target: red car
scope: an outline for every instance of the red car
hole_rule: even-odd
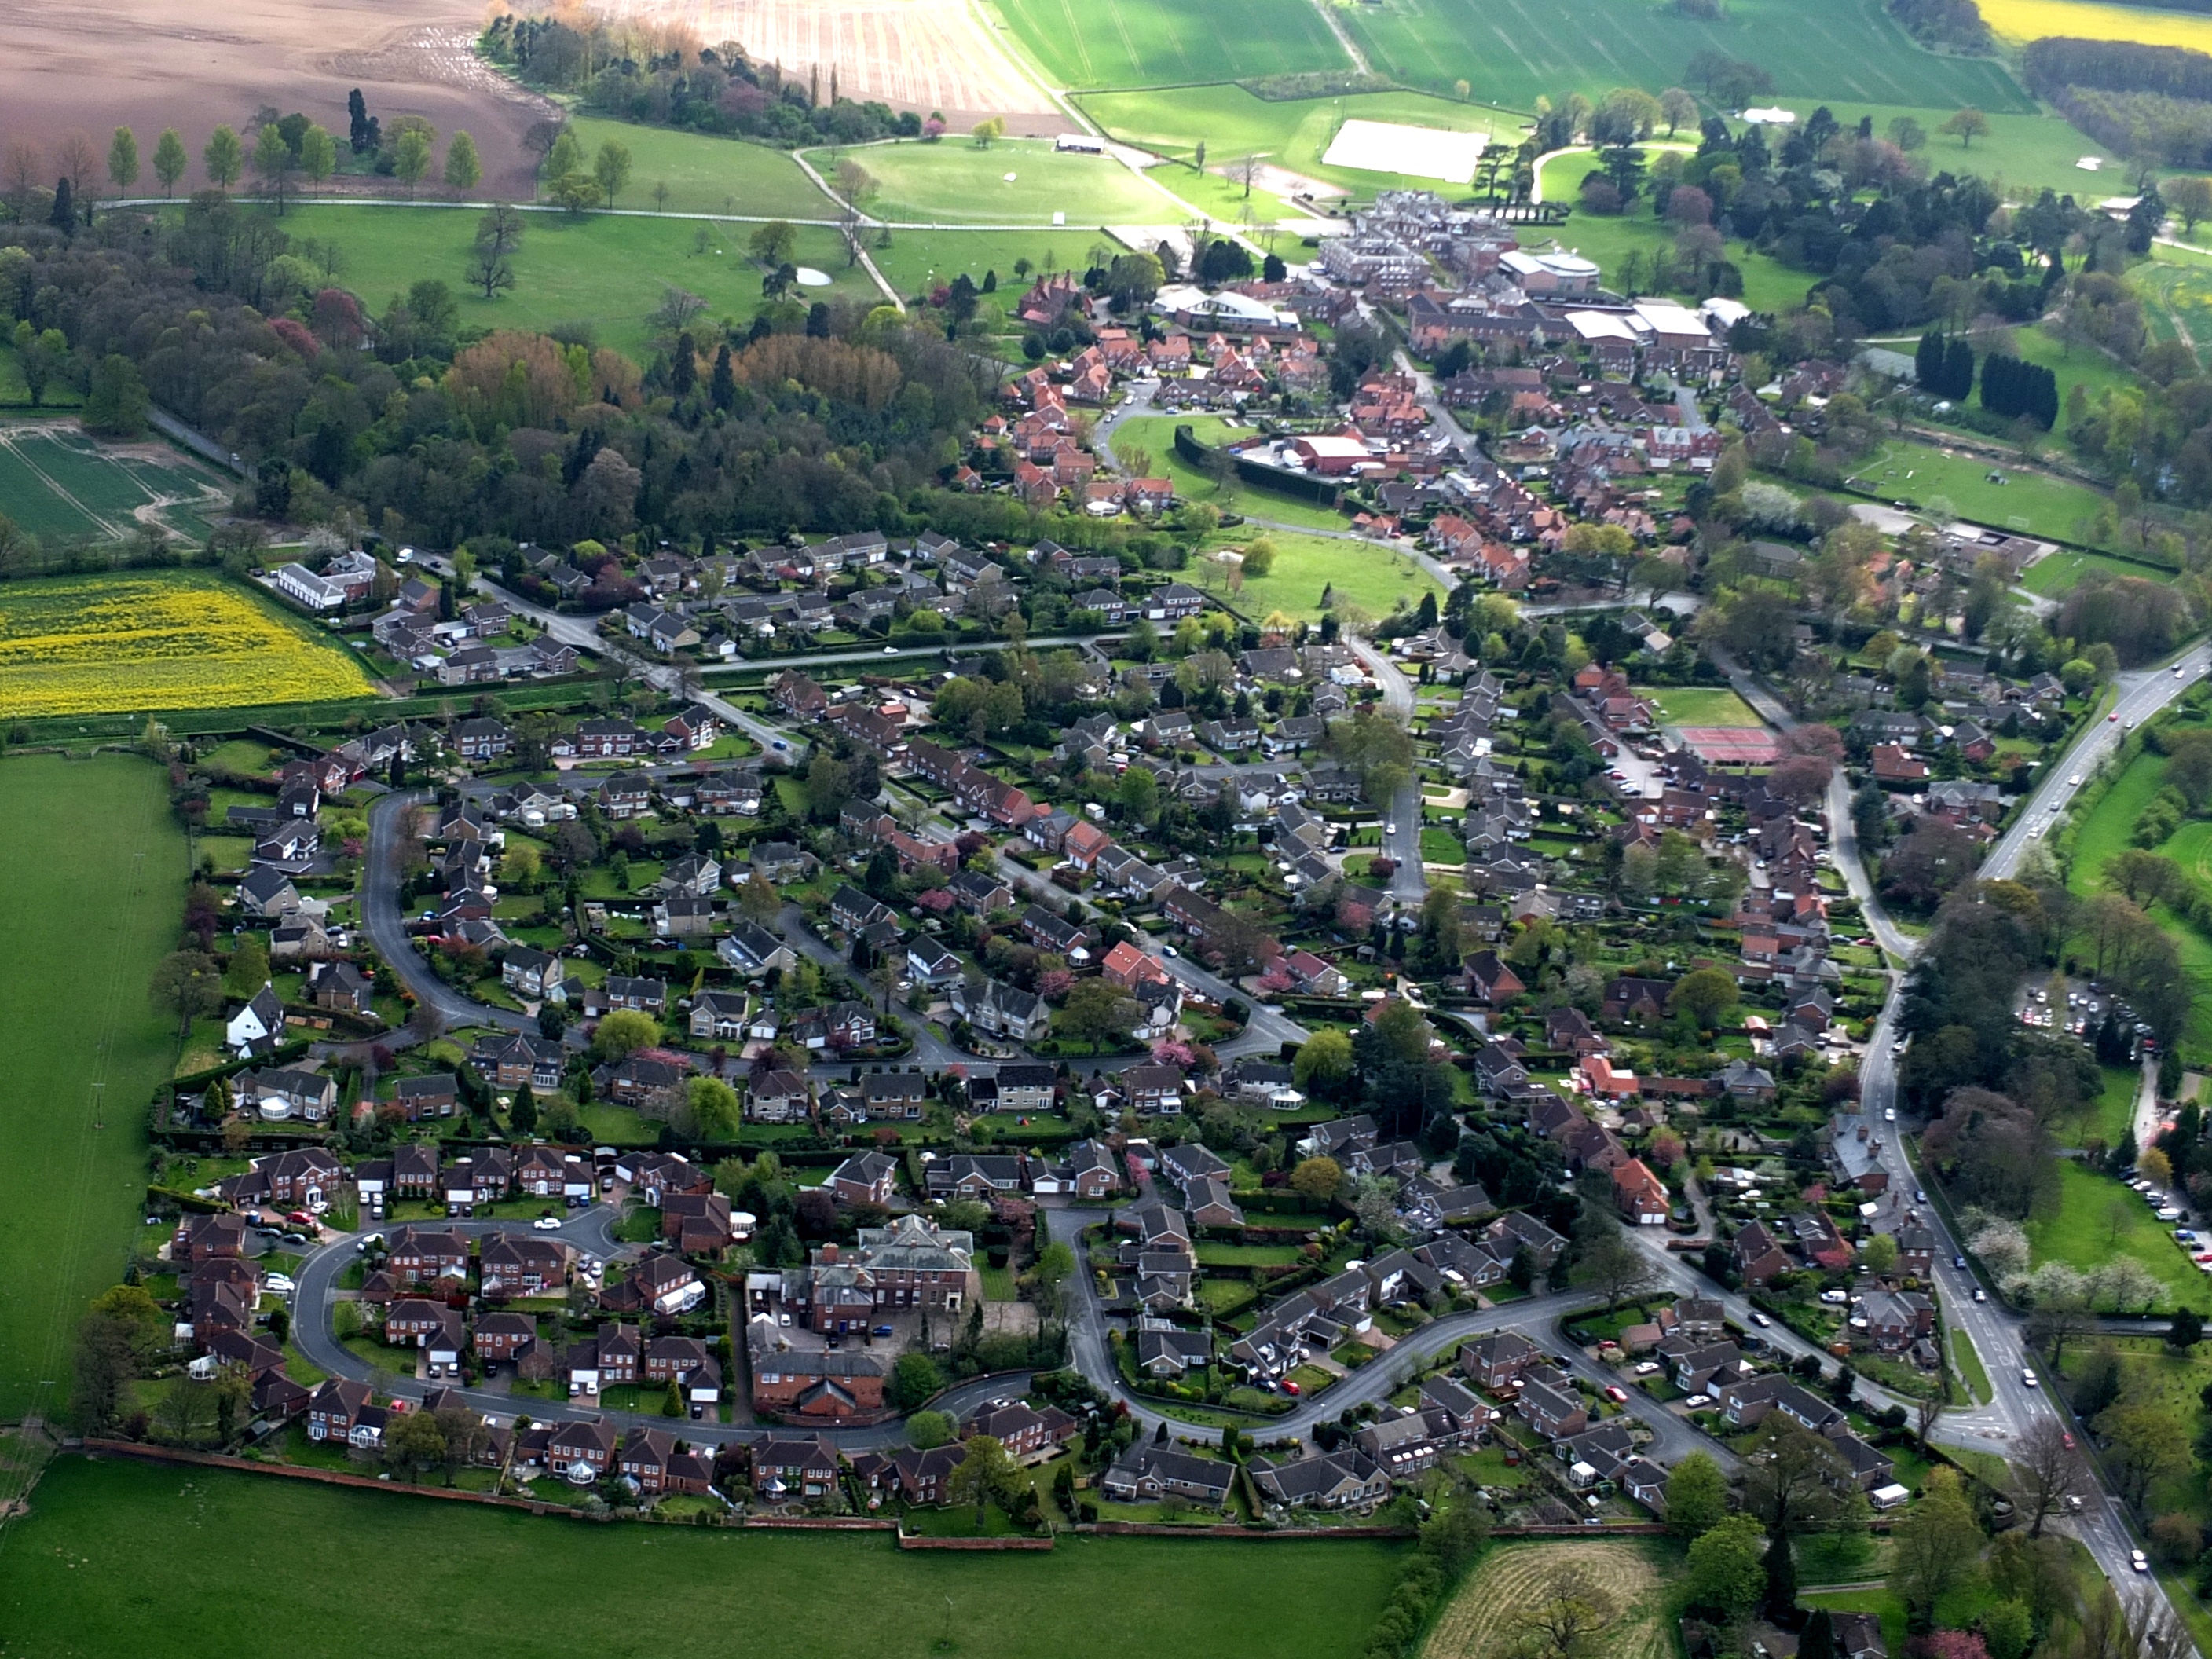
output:
[[[1616,1404],[1626,1404],[1628,1399],[1627,1392],[1619,1385],[1607,1385],[1603,1391],[1606,1399]]]
[[[286,1215],[286,1220],[292,1224],[310,1228],[318,1227],[319,1224],[316,1218],[311,1214],[303,1211],[295,1211]]]
[[[2069,1431],[2063,1431],[2063,1438],[2065,1448],[2069,1450],[2075,1449],[2074,1437]]]
[[[1280,1384],[1283,1392],[1292,1396],[1298,1396],[1302,1391],[1299,1384],[1293,1381],[1286,1380]]]

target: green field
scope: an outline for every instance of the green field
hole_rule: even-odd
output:
[[[748,319],[762,307],[761,273],[745,252],[750,225],[669,218],[537,213],[527,216],[514,289],[490,301],[465,290],[465,265],[478,215],[465,210],[319,206],[296,210],[285,221],[294,234],[326,240],[344,253],[341,280],[378,311],[420,276],[437,276],[453,287],[465,326],[544,330],[562,323],[589,323],[601,344],[641,355],[650,335],[645,319],[660,303],[663,285],[682,288],[707,300],[708,319]],[[799,227],[794,258],[832,275],[832,288],[796,290],[805,300],[845,295],[860,301],[881,296],[863,270],[848,268],[842,240],[832,228]],[[695,239],[703,223],[712,234],[708,252],[698,252]]]
[[[185,839],[167,808],[166,777],[147,761],[112,754],[85,762],[39,755],[0,761],[0,843],[9,849],[9,877],[0,886],[0,1026],[9,1036],[0,1056],[0,1114],[7,1121],[7,1156],[0,1160],[0,1421],[61,1408],[69,1386],[70,1337],[89,1297],[119,1279],[145,1186],[146,1103],[174,1050],[172,1023],[149,1008],[146,986],[154,966],[172,945],[185,869]]]
[[[1655,92],[1685,82],[1685,66],[1698,52],[1716,51],[1766,69],[1779,93],[1949,110],[1970,104],[1990,112],[2033,112],[2034,105],[2000,66],[1990,60],[1940,57],[1917,46],[1876,0],[1840,0],[1817,7],[1802,0],[1732,0],[1722,21],[1698,21],[1638,0],[1575,0],[1547,4],[1533,0],[1382,0],[1382,4],[1346,7],[1340,15],[1374,69],[1411,85],[1443,91],[1465,78],[1477,97],[1528,110],[1537,98],[1578,91],[1594,97],[1624,83]]]
[[[2008,528],[2028,534],[2079,541],[2104,499],[2098,490],[2055,477],[1963,453],[1945,454],[1929,445],[1894,440],[1886,443],[1846,481],[1853,487],[1885,501],[1901,500],[1924,509],[1941,497],[1962,518],[2002,529]],[[2008,481],[2001,484],[1989,481],[1993,471]]]
[[[1890,121],[1903,115],[1918,122],[1928,137],[1927,146],[1917,154],[1930,171],[1978,173],[2008,194],[2048,188],[2081,199],[2109,192],[2124,164],[2111,161],[2106,172],[2092,173],[2075,165],[2083,156],[2105,156],[2104,149],[2070,125],[2043,114],[1990,112],[1989,134],[1966,147],[1937,131],[1956,108],[1903,106],[1812,94],[1783,96],[1771,101],[1805,116],[1824,104],[1845,128],[1856,127],[1862,117],[1871,116],[1876,137],[1885,136]]]
[[[1696,727],[1757,727],[1763,724],[1759,715],[1732,690],[1725,687],[1711,688],[1678,687],[1639,692],[1657,704],[1667,724]]]
[[[1078,4],[1075,0],[994,0],[1009,31],[1054,86],[1063,88],[1125,88],[1215,82],[1352,68],[1347,58],[1310,0],[1104,0],[1103,3]]]
[[[119,539],[134,526],[136,510],[159,501],[190,501],[210,512],[228,503],[211,475],[177,455],[159,461],[103,450],[72,423],[24,421],[0,428],[0,513],[24,531],[46,537]]]
[[[2057,1259],[2085,1273],[2119,1255],[2135,1258],[2170,1289],[2172,1306],[2188,1305],[2202,1312],[2212,1311],[2212,1275],[2204,1274],[2179,1248],[2142,1200],[2116,1178],[2087,1168],[2075,1160],[2060,1160],[2060,1201],[2051,1217],[2031,1219],[2025,1224],[2036,1263]]]
[[[1091,243],[1102,240],[1096,228],[1072,227],[1017,231],[894,231],[888,248],[871,245],[871,258],[901,295],[910,300],[964,273],[981,286],[988,272],[996,272],[1000,285],[995,300],[987,299],[985,304],[1011,307],[1026,287],[1012,272],[1015,260],[1025,258],[1040,270],[1083,265]]]
[[[2134,827],[2161,785],[2166,758],[2146,753],[2138,756],[2084,819],[2076,822],[2068,878],[2070,890],[2085,896],[2098,891],[2103,866],[2115,854],[2131,845]],[[2212,1045],[2212,939],[2183,921],[2162,904],[2152,904],[2148,911],[2176,943],[2183,969],[2195,985],[2185,1042],[2201,1050]],[[2173,858],[2200,879],[2206,878],[2208,848],[2212,848],[2212,825],[2187,823],[2155,851]]]
[[[1391,92],[1289,101],[1261,100],[1240,86],[1223,85],[1085,94],[1077,100],[1085,113],[1118,138],[1171,157],[1189,160],[1203,142],[1210,167],[1252,154],[1297,173],[1365,195],[1394,187],[1438,188],[1437,180],[1324,166],[1322,160],[1343,121],[1354,118],[1489,133],[1510,145],[1520,139],[1521,118],[1505,111],[1417,93]],[[1162,175],[1166,186],[1233,219],[1241,205],[1242,188],[1210,174],[1203,179],[1186,171]],[[1255,211],[1263,210],[1263,197],[1255,191]]]
[[[1556,237],[1563,245],[1596,262],[1614,287],[1626,254],[1636,251],[1649,258],[1655,250],[1673,248],[1675,233],[1667,223],[1651,216],[1648,199],[1626,214],[1607,217],[1578,211]],[[1746,244],[1730,244],[1726,255],[1744,275],[1743,301],[1756,310],[1778,312],[1803,305],[1808,287],[1818,279],[1810,273],[1793,270]],[[1580,152],[1556,156],[1540,170],[1544,199],[1573,204],[1578,200],[1582,179],[1595,165],[1591,153]],[[1523,232],[1523,246],[1542,246],[1544,233]]]
[[[1317,529],[1341,529],[1349,522],[1344,514],[1287,495],[1231,482],[1222,488],[1178,457],[1174,449],[1175,428],[1188,423],[1199,441],[1212,446],[1255,435],[1249,423],[1232,426],[1218,416],[1134,416],[1115,425],[1109,436],[1124,468],[1131,466],[1129,452],[1141,448],[1148,458],[1151,475],[1170,477],[1180,498],[1258,519]]]
[[[616,205],[624,209],[653,209],[658,206],[653,193],[656,182],[669,185],[666,211],[824,220],[835,218],[837,209],[787,151],[735,138],[579,116],[569,124],[589,155],[610,138],[629,148],[633,156],[632,180]]]
[[[1049,229],[1054,212],[1065,213],[1064,239],[1073,258],[1102,224],[1176,222],[1185,216],[1125,165],[1109,155],[1055,151],[1048,141],[1008,140],[979,149],[972,143],[950,141],[874,145],[848,151],[809,151],[809,160],[828,177],[842,155],[862,164],[878,181],[878,192],[866,205],[872,216],[890,221],[934,223],[1034,224]]]
[[[1294,617],[1318,618],[1322,592],[1333,588],[1335,600],[1349,601],[1378,618],[1389,614],[1401,599],[1415,606],[1425,592],[1443,597],[1434,580],[1408,557],[1379,544],[1269,529],[1266,534],[1279,551],[1275,564],[1267,578],[1245,581],[1240,594],[1222,595],[1233,608],[1256,621],[1279,611]],[[1223,545],[1237,546],[1251,537],[1241,532],[1218,538]]]
[[[2040,558],[2023,573],[2020,586],[2040,596],[2057,597],[2070,592],[2085,573],[2094,568],[2113,575],[2170,580],[2172,573],[2130,560],[2098,554],[2062,550]]]
[[[1360,1650],[1392,1584],[1403,1550],[1371,1542],[1249,1544],[1176,1539],[1062,1539],[1051,1554],[900,1553],[884,1534],[733,1533],[691,1528],[610,1527],[223,1472],[67,1459],[54,1465],[0,1549],[0,1622],[12,1650],[52,1659],[131,1655],[136,1659],[274,1659],[300,1652],[303,1630],[327,1659],[374,1659],[409,1651],[499,1658],[586,1652],[622,1659],[712,1652],[789,1659],[901,1659],[944,1652],[992,1659],[1203,1659],[1261,1651],[1279,1659],[1340,1659]],[[311,1559],[403,1563],[404,1594],[386,1571],[285,1570]]]

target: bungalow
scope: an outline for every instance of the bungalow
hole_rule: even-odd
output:
[[[1266,1501],[1285,1507],[1334,1510],[1365,1509],[1382,1501],[1389,1496],[1391,1478],[1363,1443],[1303,1458],[1254,1457],[1247,1466],[1254,1483]],[[1420,1423],[1418,1416],[1403,1421]]]
[[[1110,1500],[1128,1503],[1156,1501],[1172,1496],[1217,1508],[1225,1502],[1234,1477],[1235,1465],[1141,1441],[1131,1446],[1102,1476],[1101,1487]]]

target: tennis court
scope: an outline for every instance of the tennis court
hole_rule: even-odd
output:
[[[1726,726],[1685,726],[1674,728],[1684,744],[1703,761],[1716,765],[1772,765],[1778,758],[1778,750],[1774,735],[1760,728]]]

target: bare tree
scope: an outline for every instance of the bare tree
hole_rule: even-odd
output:
[[[2042,1416],[2016,1442],[2010,1466],[2012,1491],[2017,1505],[2030,1517],[2029,1537],[2040,1537],[2045,1519],[2059,1510],[2067,1494],[2078,1484],[2081,1474],[2080,1458],[2063,1425],[2055,1416]]]
[[[1917,1398],[1915,1403],[1915,1419],[1917,1441],[1924,1455],[1927,1448],[1929,1434],[1942,1413],[1942,1401],[1939,1394]]]
[[[57,146],[57,165],[59,176],[69,179],[73,196],[82,202],[89,200],[95,191],[104,165],[101,152],[82,130],[67,133]]]
[[[1555,1572],[1546,1587],[1544,1597],[1525,1617],[1519,1650],[1529,1659],[1589,1659],[1602,1650],[1604,1635],[1615,1619],[1615,1607],[1606,1590],[1580,1569],[1568,1568]]]
[[[9,205],[19,221],[26,216],[31,196],[44,171],[43,154],[36,143],[21,138],[10,142],[0,157],[0,179],[4,180]]]

